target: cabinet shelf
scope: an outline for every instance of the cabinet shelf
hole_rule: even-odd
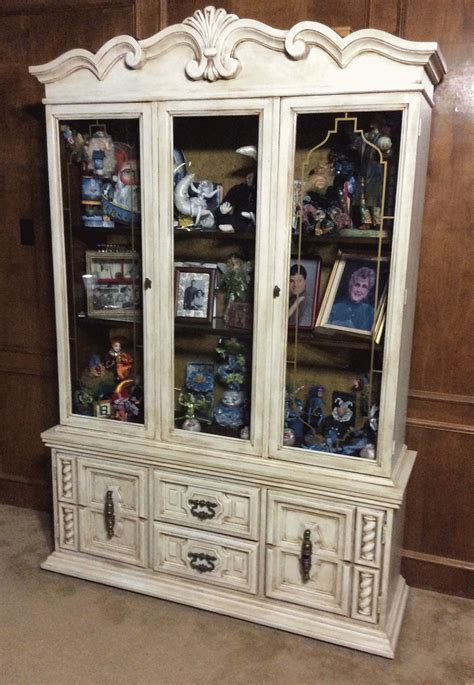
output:
[[[175,322],[175,330],[176,332],[189,334],[198,333],[210,334],[218,336],[224,336],[244,338],[251,338],[253,331],[248,329],[238,328],[231,328],[226,326],[222,318],[218,318],[213,320],[211,324],[203,324],[194,322],[190,323],[180,322]]]
[[[374,236],[362,236],[325,235],[327,236],[306,236],[302,237],[302,245],[306,247],[321,245],[332,245],[351,246],[376,247],[381,241],[383,248],[391,246],[391,236],[378,237]],[[298,238],[297,236],[292,236],[292,253],[294,253]]]
[[[328,334],[315,331],[298,331],[298,341],[302,343],[311,344],[318,346],[352,350],[363,350],[370,351],[373,343],[375,350],[382,350],[384,346],[372,342],[371,340],[359,339]],[[294,341],[291,331],[288,339],[290,344]]]
[[[174,237],[181,240],[191,240],[197,238],[211,240],[216,240],[224,242],[245,241],[255,241],[255,233],[226,233],[214,230],[211,231],[207,230],[194,229],[189,230],[183,229],[174,229]]]

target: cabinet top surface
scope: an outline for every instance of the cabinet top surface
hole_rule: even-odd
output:
[[[228,92],[223,85],[233,81],[232,90],[236,88],[268,94],[291,94],[284,83],[298,75],[300,91],[305,84],[305,72],[312,75],[307,85],[318,91],[330,90],[335,75],[340,82],[338,87],[349,92],[367,89],[367,72],[371,77],[370,90],[387,90],[432,90],[442,79],[447,69],[437,43],[408,41],[382,31],[371,29],[359,30],[342,38],[332,29],[320,23],[307,21],[298,23],[289,30],[278,30],[258,21],[240,18],[223,10],[209,6],[178,24],[167,27],[150,38],[139,41],[130,36],[122,35],[109,40],[95,54],[84,49],[74,49],[45,64],[30,67],[30,73],[47,86],[47,96],[74,100],[66,84],[82,85],[94,100],[101,92],[106,99],[108,81],[116,88],[119,82],[124,93],[133,82],[135,88],[130,99],[139,100],[147,93],[150,98],[165,97],[173,84],[175,96],[182,84],[187,88],[186,94],[197,97],[191,86],[201,81],[200,97],[221,97]],[[142,74],[134,80],[128,81],[133,72]],[[261,89],[269,80],[274,86]],[[206,84],[204,93],[202,82]]]

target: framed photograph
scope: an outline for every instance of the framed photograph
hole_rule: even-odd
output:
[[[383,325],[388,282],[389,264],[388,258],[369,255],[344,253],[340,252],[335,262],[316,323],[316,327],[331,330],[335,332],[343,332],[370,337],[376,336],[380,340]]]
[[[288,325],[294,328],[310,330],[314,328],[317,310],[317,306],[320,280],[321,262],[321,258],[318,257],[314,259],[302,260],[292,259],[290,264],[289,287]]]
[[[175,316],[177,321],[186,322],[192,322],[192,320],[197,319],[202,323],[211,323],[213,314],[214,304],[214,296],[216,272],[216,268],[190,266],[186,267],[180,266],[175,266]]]
[[[139,256],[137,252],[108,252],[86,251],[86,273],[83,277],[87,299],[87,313],[89,317],[102,318],[112,318],[122,320],[140,320],[142,305],[141,298],[141,270]]]

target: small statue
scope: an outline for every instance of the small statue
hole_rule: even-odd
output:
[[[304,430],[304,426],[307,425],[303,417],[304,411],[304,406],[302,401],[296,397],[297,393],[305,386],[301,386],[294,390],[287,389],[285,396],[284,430],[283,437],[283,444],[287,446],[297,443],[299,444],[303,438]]]
[[[325,418],[324,411],[324,400],[325,388],[320,385],[315,385],[310,387],[306,407],[306,417],[307,423],[319,433],[321,430]]]
[[[249,170],[245,177],[245,181],[234,186],[227,192],[221,205],[216,213],[216,220],[219,230],[226,232],[245,232],[254,230],[256,223],[256,201],[257,197],[256,192],[256,169]],[[257,148],[251,144],[237,149],[236,152],[252,159],[256,162],[257,158]]]
[[[219,425],[234,428],[242,428],[245,424],[245,397],[241,388],[245,381],[246,367],[246,361],[244,353],[244,346],[235,338],[220,338],[216,351],[225,361],[217,369],[217,377],[223,385],[227,386],[222,395],[221,401],[214,411],[214,418]]]
[[[202,395],[189,392],[180,392],[178,399],[179,404],[185,408],[185,412],[184,421],[181,427],[184,430],[195,432],[201,431],[201,422],[196,416],[196,412],[199,410],[207,407],[207,399]]]
[[[126,422],[132,420],[138,416],[140,411],[136,397],[131,392],[131,386],[134,386],[134,380],[128,379],[120,382],[116,387],[111,398],[114,418]]]
[[[105,130],[101,130],[95,132],[87,141],[84,148],[84,152],[86,159],[87,169],[100,177],[107,178],[111,178],[115,172],[116,166],[116,160],[114,146],[111,136],[107,134]]]
[[[195,176],[194,172],[186,175],[177,182],[174,191],[174,200],[176,208],[184,217],[191,217],[193,221],[193,225],[209,229],[213,228],[215,224],[213,211],[208,207],[209,201],[220,195],[220,186],[216,186],[211,181],[203,180],[195,184],[194,182]],[[189,194],[190,189],[197,194],[193,196]]]
[[[224,293],[226,306],[224,318],[227,324],[231,325],[231,309],[234,303],[246,304],[250,311],[245,313],[242,327],[246,327],[251,313],[250,301],[251,297],[251,274],[253,267],[252,262],[246,261],[237,254],[232,254],[226,262],[225,270],[219,282],[218,291]]]
[[[120,381],[127,380],[130,375],[133,363],[133,357],[123,349],[126,343],[126,339],[122,337],[118,336],[111,339],[111,347],[104,359],[104,364],[105,368],[112,372],[117,380]]]
[[[336,443],[343,440],[349,431],[354,427],[355,421],[355,396],[349,393],[333,392],[333,407],[331,415],[324,420],[322,428],[325,438],[331,437],[332,442],[336,441]]]

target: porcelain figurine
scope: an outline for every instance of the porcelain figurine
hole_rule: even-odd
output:
[[[316,432],[320,432],[325,418],[324,411],[324,403],[325,388],[320,385],[315,385],[310,387],[306,405],[306,420],[310,426],[316,430]]]
[[[128,379],[130,375],[133,364],[133,357],[123,349],[126,343],[126,339],[122,337],[118,336],[111,339],[111,347],[104,358],[104,366],[113,373],[116,379],[120,381]]]
[[[112,411],[115,419],[126,422],[139,415],[139,409],[136,403],[132,399],[130,390],[134,383],[133,379],[129,379],[120,382],[116,387],[111,397],[112,403]]]
[[[245,409],[244,405],[245,399],[243,392],[238,390],[228,389],[223,392],[220,404],[216,408],[214,412],[214,418],[219,425],[232,428],[241,428],[245,423]]]
[[[221,338],[215,351],[225,360],[217,369],[217,378],[223,385],[227,386],[222,395],[221,401],[214,411],[214,418],[219,425],[228,427],[237,428],[244,426],[246,422],[245,399],[242,387],[245,381],[246,367],[245,349],[243,344],[235,338]]]
[[[255,230],[256,220],[256,195],[257,191],[256,184],[257,177],[255,168],[253,168],[245,175],[245,181],[234,186],[227,192],[221,205],[216,213],[216,220],[219,230],[226,232],[246,232]],[[251,144],[237,149],[236,153],[250,158],[256,162],[257,160],[257,148]]]
[[[111,136],[104,131],[97,131],[88,139],[84,147],[84,153],[86,157],[87,169],[91,172],[100,177],[107,178],[111,178],[115,172],[116,166],[116,161],[114,145]]]
[[[206,400],[204,396],[190,392],[180,392],[178,399],[179,404],[184,407],[185,411],[184,421],[181,427],[184,430],[195,432],[201,431],[201,423],[195,413],[206,406]]]
[[[333,440],[342,441],[350,430],[353,429],[355,422],[355,397],[352,393],[339,392],[337,391],[333,393],[333,402],[331,415],[324,420],[322,429],[323,433],[326,438],[331,435]]]
[[[185,175],[182,179],[177,182],[174,191],[174,202],[177,210],[186,217],[191,217],[194,225],[204,228],[211,229],[215,226],[214,214],[209,205],[213,198],[219,197],[220,193],[220,186],[217,186],[210,181],[205,180],[195,183],[195,174],[191,173]],[[194,191],[193,196],[190,191]]]
[[[89,360],[87,368],[81,373],[80,380],[81,389],[88,391],[95,400],[101,399],[107,397],[113,390],[116,384],[113,372],[104,365],[98,355],[92,355]]]

